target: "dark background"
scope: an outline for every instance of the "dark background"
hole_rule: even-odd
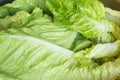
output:
[[[104,3],[104,5],[116,10],[120,10],[120,0],[99,0]]]
[[[1,6],[7,3],[10,3],[14,0],[0,0],[0,6]]]

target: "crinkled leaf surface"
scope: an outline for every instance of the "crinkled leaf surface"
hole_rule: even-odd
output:
[[[66,80],[64,79],[71,80],[85,80],[89,79],[94,80],[114,80],[118,76],[120,67],[120,60],[119,58],[117,59],[113,62],[108,62],[100,66],[92,67],[84,65],[82,65],[83,64],[83,62],[78,63],[76,59],[73,56],[72,58],[73,52],[65,49],[61,47],[55,45],[51,43],[45,41],[41,39],[34,38],[30,36],[13,35],[9,35],[5,34],[7,35],[0,35],[0,71],[2,74],[3,80],[8,80],[3,77],[6,76],[8,76],[11,78],[15,78],[11,80],[19,79],[17,80],[56,80]],[[83,66],[81,68],[81,65]]]
[[[4,5],[5,6],[0,7],[0,18],[6,17],[6,16],[15,14],[16,12],[24,10],[30,12],[36,7],[42,8],[43,10],[49,14],[49,12],[45,5],[45,1],[47,0],[14,0],[12,3]]]
[[[97,0],[69,0],[65,1],[61,0],[57,1],[59,0],[47,0],[46,3],[46,4],[48,8],[52,13],[54,17],[54,24],[73,30],[80,33],[84,36],[88,38],[91,38],[96,40],[96,42],[100,42],[101,44],[101,42],[105,43],[107,42],[111,42],[115,41],[115,40],[120,38],[119,32],[119,27],[112,22],[108,21],[105,17],[106,17],[105,14],[105,10],[103,4],[101,3]],[[116,35],[119,35],[119,36],[116,37]]]
[[[83,49],[87,47],[89,47],[90,44],[92,44],[92,42],[86,38],[81,35],[78,34],[78,33],[68,29],[57,26],[56,26],[52,23],[51,18],[47,15],[43,15],[43,13],[41,9],[37,8],[35,8],[33,12],[31,13],[33,14],[29,14],[25,11],[21,11],[17,13],[16,14],[16,15],[1,19],[0,20],[0,24],[1,32],[0,34],[5,34],[3,33],[12,34],[19,34],[30,35],[35,37],[44,39],[49,41],[66,48],[69,49],[76,51]],[[24,17],[23,17],[21,15],[26,16]],[[18,17],[19,16],[21,16],[22,17]],[[86,42],[83,41],[85,40]]]

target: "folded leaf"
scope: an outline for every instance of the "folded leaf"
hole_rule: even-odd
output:
[[[94,41],[92,42],[99,43],[106,43],[113,42],[119,39],[120,39],[120,28],[116,23],[109,21],[105,20],[107,21],[104,21],[104,26],[108,27],[108,28],[108,30],[106,30],[107,28],[105,29],[106,31],[101,35],[103,36],[100,36],[96,38],[94,38],[90,39]]]
[[[120,52],[120,40],[115,41],[117,42],[112,43],[102,44],[98,44],[94,47],[93,48],[88,55],[85,56],[88,58],[97,58],[108,57],[112,57],[118,55]]]
[[[88,39],[82,35],[81,34],[77,34],[76,38],[75,39],[70,48],[70,50],[75,51],[73,52],[78,52],[92,46],[94,43],[95,42],[93,42],[89,39]]]
[[[120,27],[120,11],[109,9],[111,8],[105,8],[106,18],[109,20],[113,21],[119,25]]]

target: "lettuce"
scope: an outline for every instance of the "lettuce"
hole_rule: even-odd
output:
[[[14,0],[12,3],[4,5],[5,6],[0,7],[0,18],[3,18],[9,15],[12,15],[19,11],[25,10],[26,11],[31,12],[35,7],[39,7],[43,9],[45,12],[46,13],[50,14],[49,13],[49,12],[46,6],[45,5],[45,0]]]
[[[119,25],[120,27],[120,21],[119,23],[120,19],[120,12],[116,10],[113,10],[107,7],[106,9],[105,7],[105,10],[106,18],[111,21],[113,21]]]
[[[94,44],[94,42],[93,42],[80,34],[77,34],[76,38],[75,39],[70,48],[70,50],[75,51],[73,52],[78,52],[85,49],[89,47],[92,47],[90,46]]]
[[[88,55],[86,55],[86,57],[91,58],[96,58],[107,57],[111,57],[115,56],[119,54],[120,56],[119,52],[120,54],[120,40],[117,40],[117,41],[113,43],[99,44],[98,44],[93,47],[92,48],[92,49]]]
[[[92,40],[96,43],[106,43],[113,42],[120,39],[120,34],[119,36],[120,32],[120,27],[115,23],[111,21],[105,21],[104,24],[105,22],[105,26],[109,27],[109,30],[104,32],[102,36],[96,38],[92,38]]]
[[[1,19],[0,20],[0,30],[6,29],[14,27],[17,27],[21,25],[23,20],[29,16],[31,15],[27,12],[25,11],[19,11],[21,12],[17,12],[14,16],[9,16],[5,18]]]
[[[6,34],[4,33],[11,34],[19,34],[30,35],[38,38],[42,38],[46,40],[54,43],[69,49],[72,45],[73,42],[76,38],[78,33],[75,32],[67,29],[63,28],[53,25],[53,22],[52,24],[50,17],[48,15],[44,15],[43,17],[43,13],[41,9],[37,8],[35,8],[33,12],[30,14],[25,11],[23,11],[16,13],[16,15],[8,17],[1,19],[0,20],[0,26],[1,30],[0,34]],[[21,15],[26,16],[24,17],[23,17]],[[21,16],[22,17],[18,17],[19,16]],[[69,42],[68,40],[69,38]]]
[[[11,34],[18,34],[22,35],[20,34],[35,36],[33,37],[41,38],[48,41],[52,42],[65,48],[70,49],[76,51],[83,49],[87,47],[91,44],[92,44],[92,42],[81,35],[78,34],[78,33],[65,28],[62,28],[58,26],[55,26],[52,22],[51,18],[47,15],[43,15],[43,11],[39,8],[35,8],[31,14],[30,14],[25,11],[21,11],[16,13],[15,15],[11,16],[1,19],[0,20],[0,26],[1,30],[0,34],[6,34],[4,33]],[[84,44],[84,40],[88,41],[87,42],[87,43],[85,42]],[[82,41],[83,43],[81,46]],[[84,46],[82,45],[87,44]],[[22,17],[17,17],[20,16]],[[79,40],[78,38],[79,36]],[[68,40],[69,38],[69,42]]]
[[[4,75],[4,72],[7,76],[7,74],[12,77],[21,76],[27,73],[31,74],[31,71],[37,68],[39,69],[37,70],[42,70],[39,72],[43,72],[47,70],[44,70],[53,66],[61,65],[62,63],[66,62],[67,58],[68,60],[70,56],[73,52],[70,51],[60,47],[52,44],[52,43],[47,42],[43,40],[28,36],[11,35],[0,35],[0,43],[1,41],[0,47],[0,51],[3,53],[0,53],[0,72],[3,72]],[[37,80],[41,78],[42,74]],[[64,59],[62,58],[65,57]],[[42,65],[41,67],[39,66]],[[54,57],[54,61],[53,59]],[[11,63],[12,61],[12,65]],[[18,79],[20,79],[19,77]],[[22,80],[24,80],[23,78]],[[6,50],[7,49],[9,50]],[[29,76],[28,77],[29,79]]]
[[[105,43],[107,42],[111,42],[115,41],[115,40],[120,38],[120,36],[115,37],[117,36],[114,35],[119,35],[119,31],[116,30],[120,30],[120,28],[113,22],[111,22],[106,19],[104,6],[99,1],[95,0],[86,0],[88,1],[82,0],[73,0],[75,1],[71,0],[66,1],[60,0],[61,1],[53,0],[47,0],[46,4],[48,8],[52,13],[54,17],[54,24],[73,30],[80,33],[84,36],[88,38],[91,38],[96,40],[96,42],[101,42]]]
[[[105,26],[101,23],[100,24],[99,19],[103,18],[104,16],[103,11],[104,13],[104,10],[103,5],[99,2],[95,0],[94,1],[88,0],[90,1],[78,0],[73,0],[75,1],[71,0],[65,1],[61,0],[59,1],[51,0],[47,0],[47,2],[46,3],[50,11],[53,13],[54,17],[55,24],[63,26],[81,33],[85,36],[88,37],[93,37],[100,36],[103,32],[105,30]],[[102,13],[98,13],[98,10],[102,11],[100,12]],[[87,23],[87,24],[85,23],[86,21]]]
[[[7,75],[1,73],[0,75],[0,79],[3,80],[20,80],[13,77],[9,77],[11,76]]]
[[[63,48],[41,39],[36,38],[29,36],[16,35],[4,34],[5,35],[0,35],[0,43],[1,41],[0,48],[0,71],[3,76],[0,76],[2,80],[3,79],[5,80],[4,75],[5,76],[9,76],[11,80],[12,77],[13,78],[12,80],[54,80],[66,80],[64,79],[71,80],[85,80],[89,79],[94,80],[112,80],[116,79],[119,73],[120,61],[119,57],[118,59],[117,59],[113,62],[107,62],[100,66],[99,65],[95,65],[92,61],[88,63],[91,63],[91,65],[90,66],[86,65],[87,63],[86,61],[86,63],[83,61],[80,62],[73,57],[74,54],[79,54]],[[82,58],[85,56],[78,56],[79,58],[82,57]]]
[[[0,46],[0,79],[3,80],[119,80],[120,78],[120,28],[118,23],[114,20],[116,15],[119,17],[119,15],[114,13],[113,9],[112,16],[114,19],[108,17],[107,8],[104,8],[103,4],[96,0],[73,0],[75,1],[69,0],[39,0],[34,1],[32,0],[20,0],[22,1],[15,0],[13,3],[4,5],[5,6],[0,7]],[[4,10],[6,12],[3,14]],[[51,14],[48,13],[53,13]]]

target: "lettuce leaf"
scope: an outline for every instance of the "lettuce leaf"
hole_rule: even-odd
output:
[[[86,38],[84,37],[83,39],[83,36],[78,34],[78,33],[68,29],[59,27],[54,25],[52,22],[51,18],[47,15],[43,15],[43,11],[39,8],[35,8],[31,14],[30,14],[25,11],[21,11],[17,13],[16,14],[16,15],[11,16],[1,19],[0,20],[0,26],[1,30],[0,34],[20,34],[29,35],[39,38],[41,38],[48,41],[52,42],[65,48],[73,50],[74,48],[75,50],[73,51],[77,51],[83,49],[87,47],[89,47],[90,44],[92,44],[92,42]],[[86,39],[87,43],[85,42],[84,44],[84,39],[85,41]],[[82,45],[78,45],[81,44],[81,43],[83,42],[83,44]],[[26,16],[24,17],[23,18],[22,16]],[[19,16],[20,16],[22,17],[18,17]],[[86,44],[85,46],[83,45]],[[69,42],[68,40],[69,38]]]
[[[88,39],[82,35],[81,34],[77,34],[76,38],[75,39],[70,48],[70,50],[75,51],[73,52],[78,52],[87,48],[91,47],[94,43],[95,42],[93,42],[89,39]]]
[[[120,52],[120,40],[117,40],[117,41],[113,43],[99,44],[98,44],[93,47],[92,48],[92,49],[89,54],[86,55],[87,58],[95,58],[108,57],[112,57],[118,55]]]
[[[17,27],[21,25],[23,20],[27,18],[27,17],[31,15],[27,12],[25,11],[19,11],[21,12],[17,12],[15,15],[6,17],[7,18],[0,19],[0,30],[11,28],[14,27],[12,28]]]
[[[116,23],[109,21],[105,21],[104,23],[106,24],[104,25],[110,28],[108,30],[104,32],[102,36],[95,38],[90,39],[94,41],[92,42],[99,43],[108,43],[113,42],[120,39],[120,28]]]
[[[93,39],[95,42],[99,43],[103,43],[114,42],[115,40],[120,38],[119,32],[120,28],[113,22],[109,21],[106,19],[105,10],[103,4],[102,5],[99,1],[95,0],[73,0],[75,1],[71,0],[65,1],[61,0],[57,1],[58,0],[47,0],[46,3],[47,6],[49,10],[50,10],[54,17],[54,24],[63,27],[73,30],[80,33],[81,34],[86,37],[89,38]]]
[[[25,10],[26,11],[30,12],[36,7],[42,8],[45,12],[46,13],[50,14],[49,13],[49,12],[45,5],[45,0],[14,0],[12,3],[4,5],[5,6],[0,7],[0,18],[3,18],[9,15],[12,15],[19,11]]]
[[[66,60],[70,57],[73,52],[70,51],[58,46],[54,45],[51,43],[33,37],[27,36],[11,35],[0,35],[0,72],[8,73],[10,75],[8,76],[12,75],[11,77],[15,77],[19,75],[21,75],[22,76],[23,74],[28,72],[34,68],[32,67],[36,68],[39,65],[38,71],[40,69],[42,73],[45,70],[43,69],[49,68],[56,65],[56,66],[61,64],[62,63],[66,62]],[[61,58],[66,57],[63,59]],[[42,65],[41,68],[40,66],[41,65]],[[41,63],[38,65],[37,64]]]
[[[107,80],[112,80],[116,79],[120,72],[119,73],[120,67],[120,60],[119,58],[117,59],[113,62],[107,62],[104,64],[100,66],[99,66],[92,64],[94,67],[86,65],[82,65],[85,63],[83,61],[79,62],[72,56],[76,53],[74,53],[71,51],[58,46],[48,42],[41,39],[36,38],[29,36],[17,35],[3,34],[5,35],[0,35],[0,70],[1,74],[7,76],[7,75],[12,78],[13,78],[12,80],[16,79],[21,80],[66,80],[64,79],[71,80],[81,80],[81,79],[85,80],[89,79],[94,80]]]
[[[2,74],[5,72],[0,72],[0,79],[3,80],[20,80],[14,77],[10,77],[6,72],[6,74]]]
[[[46,3],[47,6],[51,12],[52,12],[54,16],[54,20],[55,24],[60,25],[62,26],[76,31],[79,32],[85,36],[91,38],[91,37],[93,38],[97,36],[99,36],[104,32],[105,28],[104,24],[100,23],[99,20],[104,18],[105,14],[104,13],[104,8],[102,4],[96,0],[86,0],[88,1],[82,0],[73,0],[75,1],[71,0],[65,1],[59,0],[61,1],[53,0],[47,0]],[[99,14],[98,12],[99,10]]]
[[[21,1],[15,0],[12,4],[8,4],[4,6],[0,7],[0,14],[2,14],[0,21],[0,79],[5,80],[116,80],[120,78],[120,49],[119,51],[120,45],[120,28],[117,23],[113,20],[106,18],[104,6],[99,1],[95,0],[66,0],[67,1],[59,0],[60,1],[54,0],[46,0],[40,1],[27,0]],[[44,11],[48,11],[45,6],[46,1],[47,6],[53,15],[53,20],[51,15],[47,15],[50,13],[44,14]],[[39,4],[39,1],[43,3]],[[38,8],[33,9],[37,6]],[[5,11],[5,14],[2,13]],[[13,16],[6,16],[11,15]]]
[[[105,7],[106,18],[111,21],[113,21],[119,25],[120,27],[120,12],[116,10],[113,10],[107,7],[106,9]]]

